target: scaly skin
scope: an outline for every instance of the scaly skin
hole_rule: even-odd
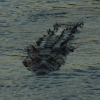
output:
[[[82,21],[81,23],[77,23],[77,24],[70,27],[66,27],[62,28],[62,25],[57,24],[57,23],[53,25],[53,30],[47,30],[47,32],[48,34],[38,39],[38,41],[36,41],[36,45],[35,46],[31,45],[27,47],[27,53],[28,55],[23,62],[24,66],[28,68],[26,69],[33,71],[38,75],[44,75],[50,73],[51,71],[55,71],[59,69],[61,65],[62,64],[64,63],[64,59],[63,59],[65,55],[66,55],[70,52],[73,51],[73,48],[68,45],[71,40],[73,39],[74,35],[77,31],[77,28],[82,26],[83,25]]]

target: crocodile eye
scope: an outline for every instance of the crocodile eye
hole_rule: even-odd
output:
[[[35,57],[31,59],[33,60],[31,61],[36,62],[40,62],[42,60],[38,57]]]
[[[31,59],[27,57],[23,62],[24,66],[27,67],[31,64],[32,60]]]
[[[25,67],[28,67],[28,64],[24,59],[23,63]]]

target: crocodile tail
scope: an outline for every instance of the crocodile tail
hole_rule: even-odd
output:
[[[82,22],[78,23],[74,26],[73,27],[71,30],[70,34],[72,34],[76,32],[78,27],[82,27],[84,24],[85,23]]]
[[[70,32],[68,36],[68,38],[67,36],[65,40],[61,42],[60,46],[62,47],[68,43],[68,42],[74,38],[74,34],[77,30],[78,27],[82,27],[83,26],[83,22],[79,22],[81,23],[78,23],[71,28],[71,27],[68,29],[68,27],[65,29],[68,30],[70,30]]]

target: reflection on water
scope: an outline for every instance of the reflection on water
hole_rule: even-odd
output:
[[[1,100],[28,100],[71,100],[100,100],[100,78],[99,80],[100,74],[100,45],[99,47],[100,41],[100,0],[82,0],[84,1],[78,0],[75,1],[73,0],[27,0],[0,0],[0,92],[1,90],[0,97]],[[37,39],[44,34],[46,34],[46,30],[52,26],[56,22],[60,23],[73,22],[77,22],[82,20],[85,24],[84,27],[80,30],[80,34],[76,34],[75,40],[71,42],[73,46],[78,47],[75,52],[71,53],[67,56],[65,61],[65,65],[61,66],[60,70],[56,71],[45,76],[38,77],[33,74],[35,73],[30,72],[23,67],[22,62],[26,55],[24,48],[29,44],[34,44]]]

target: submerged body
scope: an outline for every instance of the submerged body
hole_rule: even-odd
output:
[[[48,34],[43,36],[44,37],[39,38],[37,42],[36,40],[36,44],[35,46],[31,45],[27,47],[27,51],[28,55],[23,62],[24,66],[28,68],[28,70],[34,71],[37,75],[43,75],[47,74],[52,71],[58,70],[62,63],[64,63],[64,56],[68,54],[69,52],[73,51],[73,48],[72,47],[68,45],[69,41],[71,41],[73,39],[74,35],[76,32],[78,27],[80,27],[84,24],[81,22],[81,23],[77,23],[77,24],[70,27],[61,27],[63,26],[56,23],[54,26],[53,24],[53,30],[47,30]]]

